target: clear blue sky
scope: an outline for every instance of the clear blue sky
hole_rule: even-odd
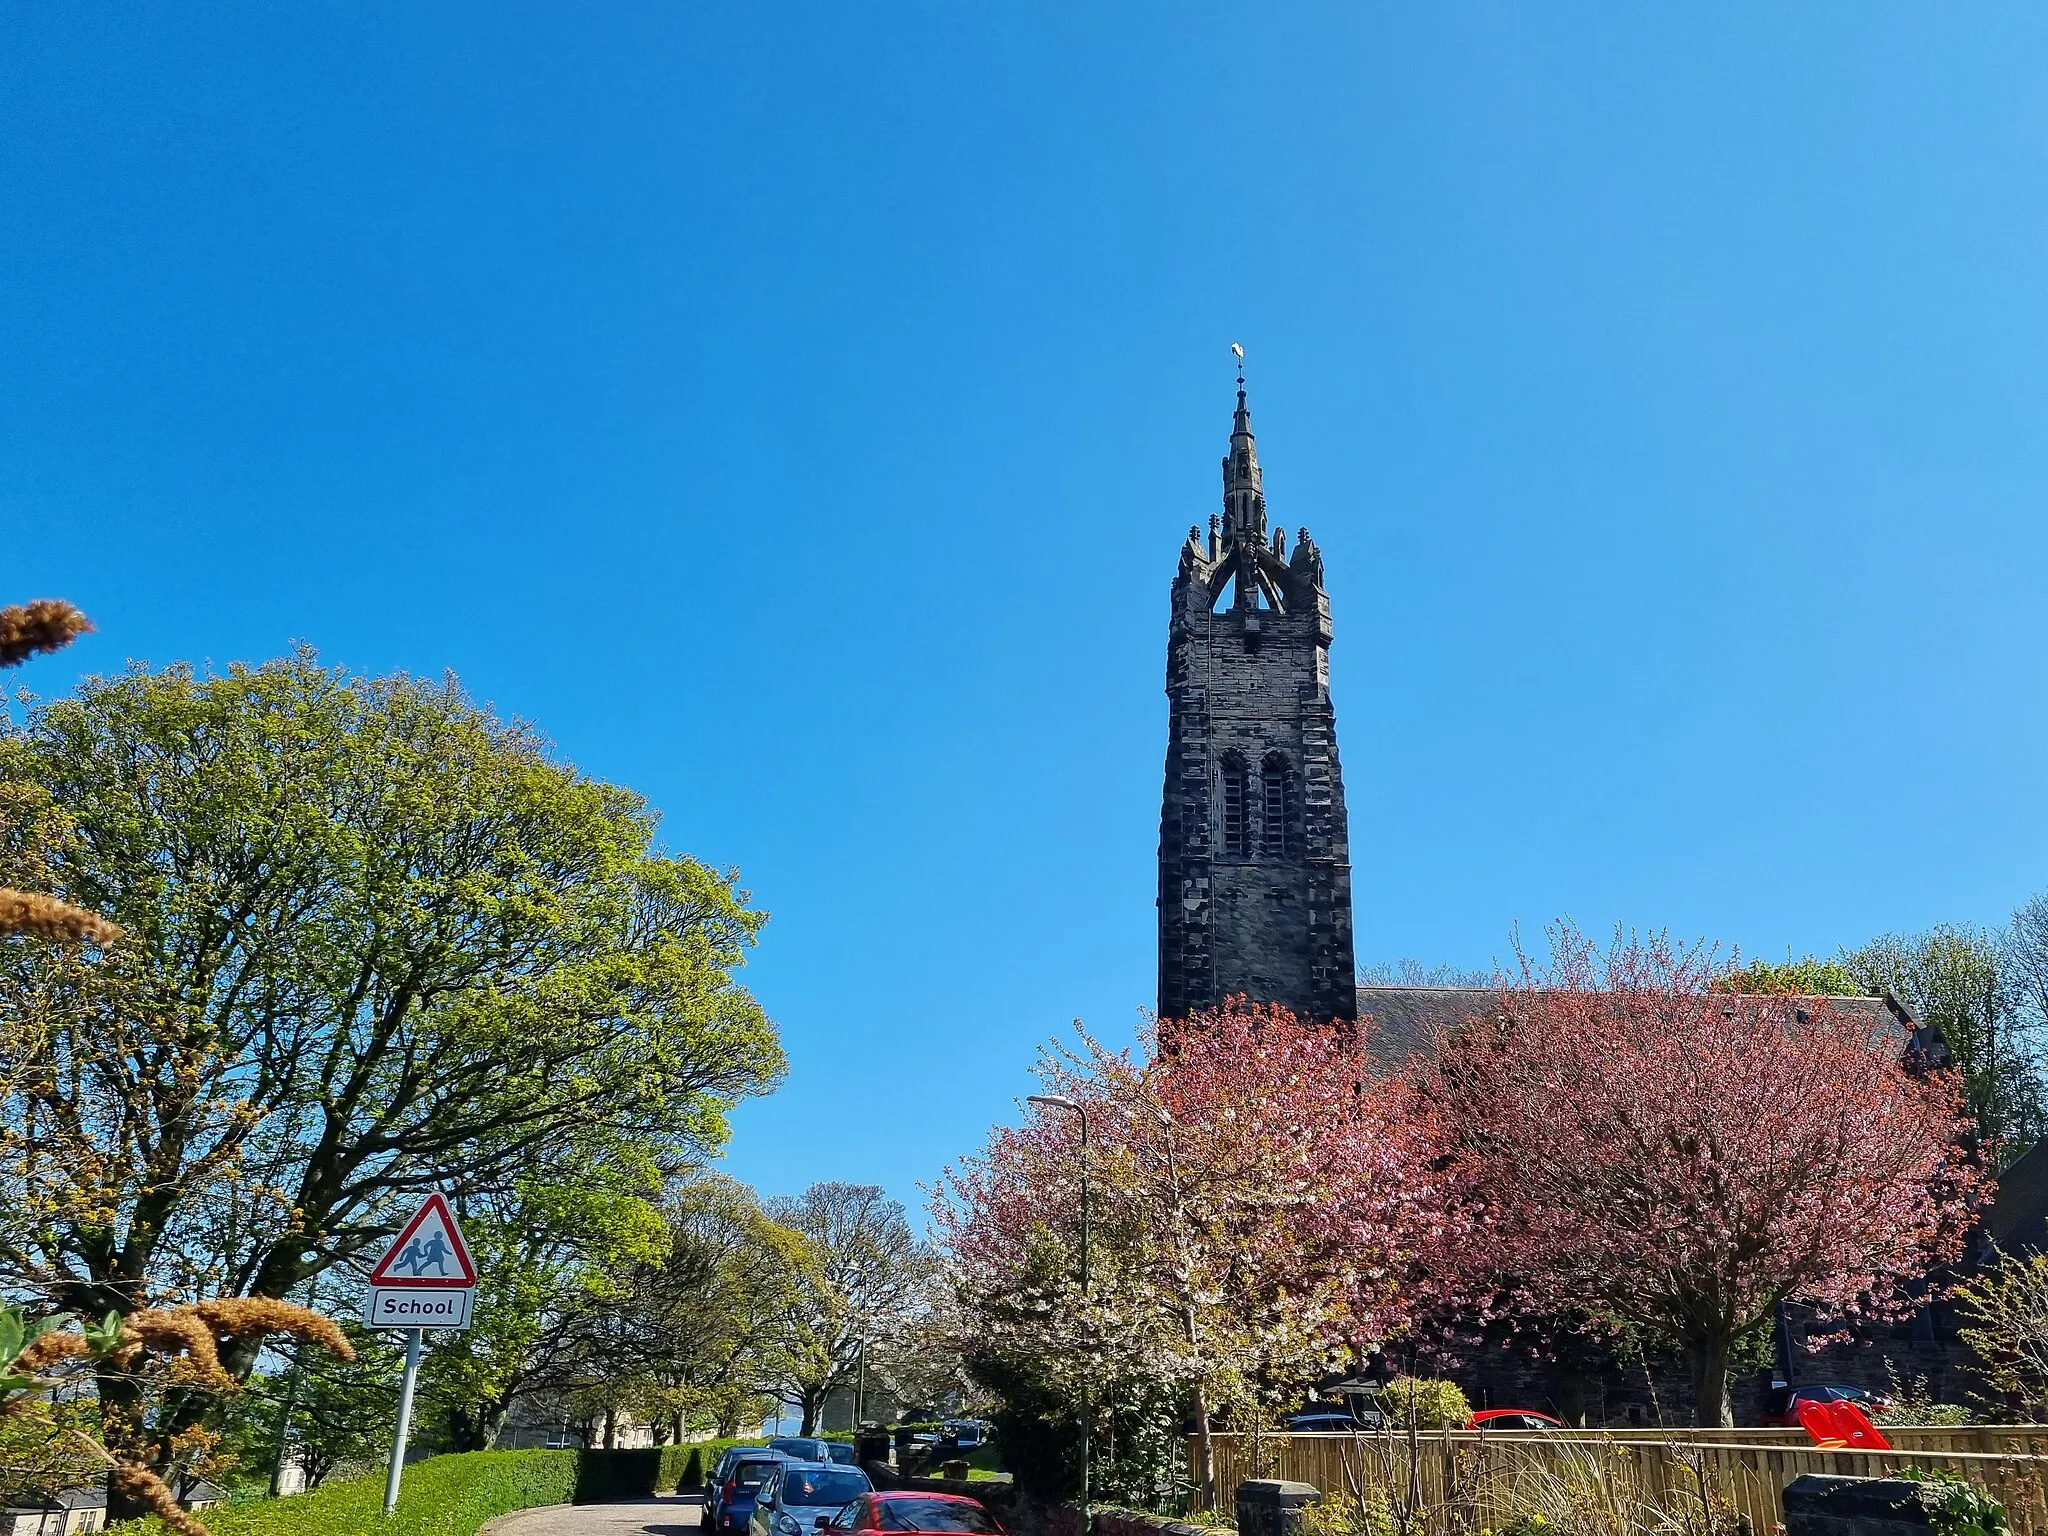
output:
[[[1230,404],[1228,343],[1245,342],[1273,517],[1312,530],[1327,556],[1361,959],[1492,964],[1515,923],[1657,924],[1778,956],[1948,919],[1995,920],[2048,882],[2048,614],[2038,594],[2048,563],[2048,9],[2037,5],[727,4],[223,4],[9,5],[0,16],[0,495],[7,596],[68,595],[102,631],[23,675],[44,692],[128,659],[257,660],[301,637],[356,669],[452,670],[503,710],[538,721],[581,767],[650,795],[674,846],[739,868],[773,918],[750,975],[790,1047],[788,1088],[739,1114],[732,1169],[774,1191],[826,1176],[881,1180],[905,1198],[1009,1110],[1036,1045],[1075,1015],[1121,1035],[1150,997],[1166,599],[1180,537],[1215,507]]]

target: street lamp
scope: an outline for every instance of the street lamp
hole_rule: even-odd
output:
[[[1085,1310],[1089,1295],[1089,1194],[1088,1171],[1089,1123],[1086,1107],[1065,1095],[1029,1095],[1027,1101],[1032,1104],[1077,1113],[1080,1124],[1080,1223],[1079,1268],[1082,1304]],[[1090,1531],[1089,1492],[1089,1439],[1090,1399],[1086,1370],[1083,1366],[1080,1436],[1081,1476],[1080,1497],[1081,1529],[1084,1536]]]

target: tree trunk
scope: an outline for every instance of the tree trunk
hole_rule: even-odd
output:
[[[823,1405],[823,1394],[813,1395],[807,1392],[802,1396],[800,1403],[802,1416],[800,1434],[806,1437],[812,1436],[816,1433],[818,1421]]]
[[[1733,1341],[1725,1335],[1694,1340],[1689,1350],[1694,1400],[1694,1423],[1700,1427],[1728,1427],[1732,1424],[1729,1372]]]
[[[616,1408],[609,1405],[605,1408],[603,1420],[603,1448],[607,1450],[615,1449],[616,1443]]]
[[[141,1425],[147,1407],[139,1381],[109,1367],[96,1374],[95,1385],[104,1423]],[[108,1521],[141,1520],[151,1513],[148,1507],[117,1485],[108,1488]],[[139,1434],[134,1442],[117,1445],[113,1448],[132,1459],[140,1459],[143,1453]]]
[[[1215,1507],[1214,1494],[1214,1446],[1205,1384],[1197,1382],[1193,1392],[1193,1409],[1196,1423],[1197,1453],[1195,1480],[1202,1508],[1213,1511]]]

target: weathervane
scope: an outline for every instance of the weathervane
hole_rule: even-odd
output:
[[[1245,351],[1241,343],[1232,342],[1231,349],[1237,360],[1237,383],[1241,393],[1245,385],[1244,367]]]

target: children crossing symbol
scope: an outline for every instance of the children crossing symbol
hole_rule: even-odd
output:
[[[437,1192],[427,1197],[370,1272],[364,1320],[372,1328],[401,1328],[407,1331],[407,1353],[387,1480],[384,1510],[389,1515],[398,1497],[424,1328],[466,1329],[478,1275],[446,1197]]]

